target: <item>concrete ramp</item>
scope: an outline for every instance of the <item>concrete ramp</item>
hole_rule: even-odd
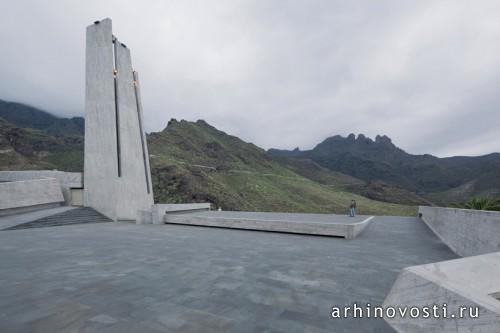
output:
[[[342,215],[326,214],[275,213],[249,212],[229,212],[207,211],[202,212],[178,214],[174,213],[167,213],[164,218],[164,222],[168,224],[178,224],[198,226],[230,228],[237,229],[291,233],[342,237],[348,239],[352,239],[358,236],[369,224],[374,216],[364,216],[350,217]]]

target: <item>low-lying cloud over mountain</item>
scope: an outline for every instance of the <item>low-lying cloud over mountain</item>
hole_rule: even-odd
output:
[[[410,153],[431,153],[439,156],[483,154],[500,150],[500,133],[497,128],[500,121],[500,95],[498,91],[500,80],[500,2],[492,0],[466,1],[298,1],[286,2],[258,1],[192,1],[168,2],[159,0],[146,2],[89,0],[78,5],[60,0],[45,2],[20,0],[2,3],[0,70],[0,98],[26,102],[62,116],[83,115],[85,26],[102,17],[112,17],[115,32],[132,49],[135,68],[140,72],[147,131],[158,131],[170,118],[205,119],[216,126],[263,147],[308,149],[325,137],[335,134],[364,133],[371,137],[384,132]]]

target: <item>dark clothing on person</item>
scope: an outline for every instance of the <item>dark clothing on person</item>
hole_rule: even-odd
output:
[[[356,202],[353,200],[350,205],[350,210],[349,214],[352,218],[353,217],[356,215]]]

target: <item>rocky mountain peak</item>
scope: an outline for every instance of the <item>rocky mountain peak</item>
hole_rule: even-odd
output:
[[[389,145],[394,146],[391,139],[388,136],[384,135],[377,135],[375,139],[375,142],[379,144]]]

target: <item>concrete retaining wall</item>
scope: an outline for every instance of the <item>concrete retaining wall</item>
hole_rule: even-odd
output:
[[[57,204],[64,202],[64,198],[62,193],[60,184],[58,180],[53,178],[44,179],[10,182],[0,183],[0,212],[11,211],[22,208]]]
[[[419,213],[422,214],[422,219],[447,246],[457,254],[464,257],[499,251],[500,251],[500,212],[483,211],[475,210],[448,208],[420,206]]]
[[[31,180],[47,178],[53,178],[58,179],[61,184],[72,188],[82,188],[83,186],[82,173],[78,172],[68,172],[52,170],[29,170],[25,171],[0,171],[0,182],[15,181]]]
[[[65,205],[72,205],[72,197],[71,188],[83,188],[83,180],[82,173],[78,172],[66,172],[54,170],[28,170],[26,171],[0,171],[0,182],[8,182],[40,179],[53,178],[59,180],[64,198]]]

